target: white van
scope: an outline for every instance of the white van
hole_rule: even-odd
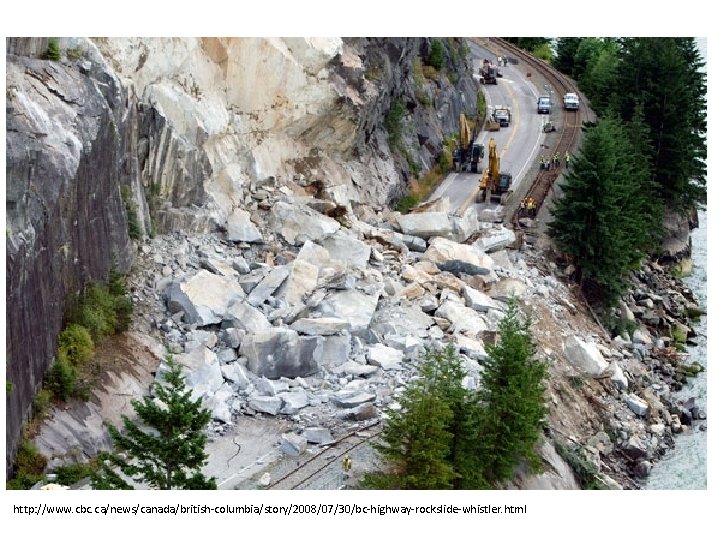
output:
[[[550,114],[551,110],[551,102],[550,97],[546,96],[539,96],[537,103],[537,110],[538,114]]]

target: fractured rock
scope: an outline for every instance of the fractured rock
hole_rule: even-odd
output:
[[[582,341],[577,335],[572,335],[567,338],[564,345],[564,351],[570,363],[579,369],[584,373],[596,377],[603,375],[607,369],[609,365],[595,344]]]
[[[271,220],[274,228],[288,243],[298,246],[302,245],[307,239],[318,243],[339,230],[340,224],[336,221],[306,206],[281,202],[276,202],[272,209]]]
[[[275,297],[286,301],[290,307],[302,303],[305,296],[313,291],[317,285],[319,270],[315,265],[303,260],[295,260],[289,265],[289,273],[286,280],[275,294]]]
[[[255,374],[272,379],[283,377],[291,378],[308,376],[318,371],[323,347],[323,337],[301,337],[293,330],[282,328],[275,328],[248,335],[241,346],[241,354],[248,359],[247,368]]]
[[[170,314],[183,310],[185,322],[202,326],[219,323],[226,312],[229,305],[237,299],[241,299],[246,295],[234,277],[216,275],[202,269],[198,273],[183,282],[174,282],[167,288],[165,293]]]
[[[442,212],[421,212],[423,213],[401,215],[397,218],[400,228],[404,234],[420,237],[426,239],[433,237],[449,237],[453,231],[453,227],[447,214]]]
[[[227,224],[227,232],[229,240],[234,242],[263,243],[263,237],[253,222],[251,221],[249,212],[238,208],[234,210],[232,214],[228,217]]]
[[[436,317],[448,319],[453,325],[453,329],[454,333],[467,333],[474,336],[487,329],[487,324],[483,317],[474,310],[463,305],[450,301],[444,301],[436,311]]]
[[[430,245],[421,258],[424,261],[429,261],[435,264],[439,269],[447,271],[458,277],[462,274],[475,275],[488,274],[492,269],[494,264],[491,258],[474,247],[462,244],[443,238],[433,238]]]
[[[330,432],[327,428],[317,427],[310,427],[305,430],[303,434],[306,438],[308,443],[322,445],[326,445],[332,443],[334,440]]]
[[[324,316],[329,317],[341,318],[347,320],[350,325],[351,332],[365,331],[370,323],[377,306],[379,294],[367,295],[357,290],[348,290],[328,295],[318,308]]]
[[[402,368],[403,353],[396,349],[380,344],[376,344],[369,347],[366,352],[366,356],[368,364],[381,367],[384,370],[397,370]]]
[[[307,441],[304,436],[293,433],[286,433],[281,436],[281,443],[280,448],[283,453],[290,456],[298,456],[307,450]]]
[[[247,298],[247,302],[254,306],[259,306],[269,299],[277,289],[285,280],[289,274],[290,270],[288,266],[280,266],[275,268],[257,284]]]
[[[319,335],[326,336],[340,333],[345,330],[349,330],[350,324],[346,319],[335,317],[322,317],[318,318],[304,318],[296,320],[290,327],[298,333],[315,336]]]
[[[232,328],[243,330],[251,334],[270,329],[272,326],[263,313],[258,309],[242,301],[236,301],[228,309],[224,320],[229,322]]]

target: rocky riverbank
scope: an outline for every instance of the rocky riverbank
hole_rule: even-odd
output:
[[[473,207],[462,216],[449,214],[442,199],[419,214],[404,215],[369,205],[350,204],[340,190],[319,191],[292,180],[269,179],[246,188],[247,210],[236,210],[223,233],[204,235],[175,233],[146,240],[141,245],[130,284],[137,317],[133,329],[155,336],[185,369],[188,385],[213,413],[209,470],[219,475],[221,487],[231,487],[265,472],[271,474],[273,462],[283,456],[299,456],[330,444],[346,432],[383,417],[416,372],[416,363],[425,346],[453,342],[462,355],[468,388],[476,388],[485,357],[485,343],[492,343],[508,299],[515,295],[532,318],[540,356],[550,362],[550,417],[543,454],[548,470],[538,476],[519,475],[514,485],[529,488],[575,488],[579,486],[556,452],[554,442],[567,447],[576,443],[583,459],[595,465],[607,487],[633,487],[673,443],[673,435],[706,416],[703,410],[673,400],[671,391],[687,374],[682,355],[671,346],[685,329],[685,315],[693,310],[694,300],[680,282],[655,264],[643,269],[619,314],[636,326],[631,333],[612,339],[596,324],[565,281],[566,271],[530,245],[517,246],[515,233],[498,225],[479,221]],[[252,448],[258,462],[229,467],[232,458],[253,445],[252,424],[265,425],[270,419],[278,419],[267,432],[263,447]],[[65,455],[54,445],[55,463],[78,458],[69,447]]]

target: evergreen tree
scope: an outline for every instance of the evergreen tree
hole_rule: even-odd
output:
[[[125,435],[113,426],[109,427],[116,454],[101,454],[101,466],[92,483],[94,489],[132,489],[126,478],[148,484],[155,489],[216,489],[215,479],[206,479],[200,469],[208,462],[204,449],[207,437],[203,431],[211,417],[210,411],[202,407],[200,398],[191,400],[191,391],[186,389],[180,366],[167,357],[169,371],[164,374],[164,384],[155,382],[155,392],[157,401],[148,396],[141,401],[133,400],[132,405],[144,426],[138,426],[123,415]]]
[[[652,174],[660,187],[664,201],[674,208],[687,209],[705,200],[706,119],[706,76],[701,70],[703,64],[695,42],[690,38],[628,38],[621,41],[618,86],[617,92],[622,118],[628,121],[635,112],[636,102],[641,104],[645,121],[649,128],[652,147]]]
[[[381,437],[381,442],[375,445],[389,470],[385,472],[367,474],[363,480],[364,487],[375,489],[452,489],[457,479],[453,460],[459,450],[454,443],[455,439],[453,430],[460,420],[456,415],[466,400],[467,392],[462,386],[463,372],[458,355],[451,346],[441,350],[426,350],[425,357],[419,368],[419,377],[410,383],[399,400],[400,410],[390,411],[387,426]]]
[[[578,37],[566,37],[564,38],[559,38],[556,45],[556,55],[553,64],[555,68],[561,72],[566,74],[573,78],[577,78],[575,67],[575,56],[579,46],[583,39]]]
[[[588,130],[583,144],[563,185],[563,195],[550,211],[553,219],[548,228],[549,235],[553,238],[561,252],[571,256],[578,269],[576,277],[592,302],[611,307],[625,291],[630,271],[637,266],[643,256],[643,248],[648,244],[647,218],[648,198],[654,195],[653,190],[648,190],[646,180],[635,176],[642,173],[642,164],[634,163],[639,154],[619,120],[615,117],[601,118],[596,127]]]
[[[579,78],[581,87],[591,101],[594,111],[601,117],[616,101],[615,91],[617,86],[618,66],[618,49],[617,42],[612,39],[604,39],[599,41],[598,48],[593,51],[594,55],[588,59],[585,69]]]
[[[546,411],[544,394],[547,369],[545,363],[532,359],[536,349],[532,337],[529,318],[521,319],[517,303],[513,300],[509,304],[505,317],[499,322],[499,342],[497,346],[488,346],[487,350],[489,358],[484,364],[479,401],[483,407],[480,411],[480,425],[475,452],[480,475],[479,485],[464,485],[465,488],[491,488],[511,478],[516,467],[523,461],[528,462],[532,470],[537,470],[540,462],[535,449],[536,444],[542,432]]]

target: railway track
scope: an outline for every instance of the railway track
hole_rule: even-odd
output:
[[[552,87],[558,99],[569,91],[582,95],[574,81],[553,69],[549,65],[516,46],[499,38],[490,38],[490,42],[497,48],[502,49],[514,55],[540,74]],[[580,108],[576,111],[569,111],[562,108],[562,125],[559,130],[559,136],[550,154],[559,153],[562,162],[566,152],[572,154],[575,150],[579,141],[583,123],[595,119],[586,101],[583,97],[580,101]],[[547,196],[561,171],[561,168],[546,170],[539,170],[527,192],[526,196],[534,198],[537,209],[541,208]],[[520,208],[515,208],[511,220],[515,228],[520,228]]]
[[[267,490],[284,490],[309,489],[310,482],[317,479],[320,475],[355,448],[372,440],[381,433],[382,427],[379,420],[373,423],[353,431],[343,436],[316,454],[310,457],[296,467],[267,486]]]

